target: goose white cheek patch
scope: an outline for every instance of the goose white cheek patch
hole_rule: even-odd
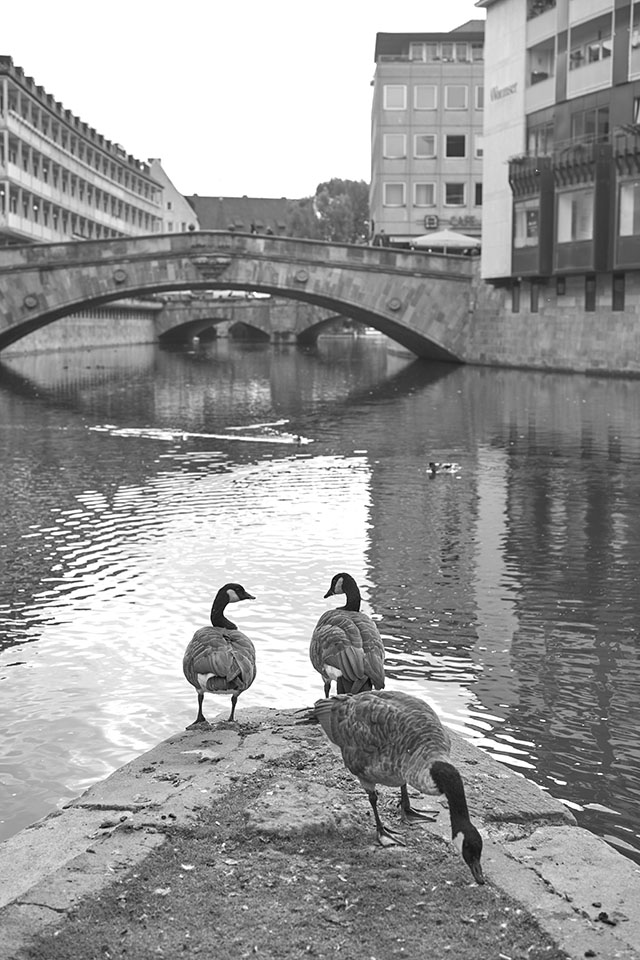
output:
[[[462,832],[458,832],[455,836],[452,841],[454,846],[459,854],[462,855],[462,848],[464,840],[464,836]]]

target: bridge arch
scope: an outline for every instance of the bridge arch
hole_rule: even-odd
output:
[[[250,290],[304,303],[367,323],[423,358],[463,363],[461,348],[469,317],[474,262],[466,258],[276,237],[266,237],[213,231],[197,233],[8,248],[0,252],[0,280],[4,295],[0,302],[0,349],[45,325],[82,309],[128,298],[183,291]],[[328,318],[306,322],[295,334],[299,337],[312,336],[311,329]]]

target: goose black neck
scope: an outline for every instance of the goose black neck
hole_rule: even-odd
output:
[[[430,768],[431,777],[438,791],[446,796],[449,808],[452,832],[453,837],[461,830],[464,825],[470,822],[463,782],[458,770],[450,763],[443,761],[435,761]]]
[[[225,617],[224,612],[228,602],[228,597],[226,591],[220,591],[215,598],[211,610],[210,618],[212,626],[217,627],[223,627],[229,629],[237,629],[236,625],[231,621]]]
[[[358,587],[354,579],[346,575],[343,578],[343,590],[346,597],[346,601],[344,609],[354,611],[360,611],[361,595]]]

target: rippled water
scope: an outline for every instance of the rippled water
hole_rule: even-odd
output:
[[[639,591],[640,527],[640,381],[412,363],[388,352],[384,341],[323,339],[316,351],[235,345],[224,341],[194,352],[166,352],[150,346],[14,357],[0,365],[1,550],[0,627],[0,838],[7,837],[194,719],[197,699],[180,672],[182,653],[195,628],[206,624],[213,595],[223,582],[237,578],[258,599],[234,607],[234,620],[255,640],[260,664],[256,683],[239,701],[238,719],[249,705],[302,706],[323,693],[307,657],[313,623],[335,601],[322,599],[333,573],[343,568],[354,573],[386,643],[389,686],[429,698],[453,727],[572,807],[579,821],[639,862],[640,736]],[[453,475],[427,476],[428,460],[457,462]],[[228,700],[209,699],[207,715],[227,715]]]

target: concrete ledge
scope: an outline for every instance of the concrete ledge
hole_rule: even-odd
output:
[[[71,912],[83,898],[96,896],[163,842],[167,824],[188,824],[238,782],[246,781],[273,761],[278,761],[278,779],[245,810],[239,811],[256,830],[276,835],[301,831],[334,832],[362,824],[373,834],[368,802],[356,780],[345,772],[339,752],[327,741],[318,726],[296,726],[296,711],[245,710],[238,724],[217,723],[208,731],[187,731],[174,735],[91,788],[61,811],[38,822],[0,845],[0,926],[5,933],[0,948],[0,960],[14,960],[31,939]],[[537,787],[454,735],[453,758],[465,781],[471,814],[486,840],[483,861],[488,882],[518,900],[571,958],[640,958],[640,869],[597,837],[578,827],[571,813]],[[443,801],[443,815],[425,829],[449,840],[449,824]],[[322,783],[308,777],[310,758],[322,774]],[[391,809],[391,791],[383,790],[385,801]]]

